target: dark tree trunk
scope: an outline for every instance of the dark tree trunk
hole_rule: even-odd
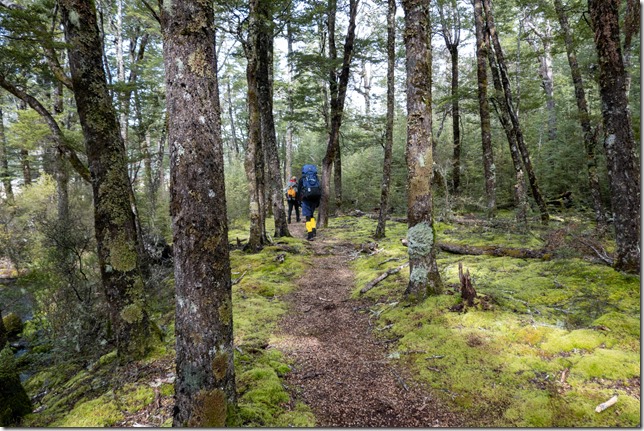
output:
[[[340,143],[338,138],[338,142],[333,163],[334,177],[335,204],[336,208],[336,213],[340,214],[342,210],[343,203],[342,192],[342,177],[341,154]]]
[[[327,227],[328,221],[330,194],[330,181],[332,173],[332,166],[336,158],[336,151],[339,151],[339,138],[350,71],[351,60],[353,53],[355,34],[355,23],[359,0],[350,0],[349,23],[345,40],[342,69],[338,80],[336,81],[336,72],[334,68],[330,71],[329,89],[331,95],[330,130],[326,153],[322,165],[322,194],[319,211],[319,226]],[[335,25],[330,24],[335,21],[335,0],[330,0],[329,13],[329,57],[332,61],[335,57],[335,50],[334,35]]]
[[[579,119],[583,133],[584,145],[586,156],[586,163],[590,189],[595,215],[596,222],[601,225],[605,224],[605,220],[600,188],[599,179],[597,172],[597,163],[595,153],[597,145],[597,135],[591,126],[589,112],[586,99],[583,81],[576,54],[574,47],[572,35],[564,8],[561,0],[553,0],[558,17],[564,39],[574,87],[577,106],[579,115]]]
[[[396,9],[396,0],[388,0],[387,27],[387,56],[388,60],[387,77],[387,108],[384,150],[383,173],[383,177],[381,185],[381,196],[378,223],[375,233],[376,239],[385,237],[386,220],[389,206],[389,195],[391,179],[392,156],[393,142],[394,108],[395,94],[395,49],[396,23],[395,19]]]
[[[483,36],[485,40],[493,83],[495,90],[495,95],[490,99],[492,100],[500,122],[502,125],[508,141],[511,156],[515,173],[514,197],[514,201],[516,209],[515,217],[517,222],[522,230],[527,230],[527,213],[528,207],[526,186],[521,157],[518,147],[516,134],[509,115],[501,82],[499,68],[493,52],[489,48],[490,46],[489,35],[486,31]]]
[[[436,262],[436,240],[433,222],[433,201],[431,185],[433,174],[431,90],[431,47],[429,43],[430,26],[429,17],[429,0],[403,0],[405,26],[404,39],[406,48],[407,126],[407,138],[406,157],[408,172],[408,244],[410,267],[410,279],[404,295],[414,302],[420,302],[428,295],[439,294],[442,290],[442,285]]]
[[[32,181],[32,177],[31,168],[28,150],[24,149],[20,149],[20,159],[22,168],[23,176],[23,181],[25,186],[31,185]]]
[[[263,207],[264,197],[264,190],[262,185],[263,167],[263,154],[261,138],[261,119],[257,86],[257,67],[258,60],[255,48],[258,42],[258,30],[257,13],[250,13],[248,42],[245,48],[247,63],[246,71],[248,92],[248,139],[244,164],[248,181],[249,193],[249,211],[250,225],[249,240],[245,247],[246,251],[256,252],[262,249],[267,242],[265,231],[265,215]],[[253,0],[255,9],[259,0]]]
[[[235,118],[233,113],[232,96],[231,92],[230,79],[227,79],[226,84],[227,82],[227,93],[226,91],[227,99],[228,111],[229,119],[231,130],[231,137],[233,150],[235,155],[239,155],[240,153],[239,145],[236,130],[235,122]]]
[[[112,101],[109,95],[102,63],[102,50],[93,3],[76,0],[64,0],[60,2],[76,104],[85,139],[87,155],[91,174],[94,200],[95,231],[102,280],[110,310],[112,326],[115,332],[119,358],[124,362],[143,357],[149,344],[150,326],[144,294],[144,285],[140,270],[141,258],[135,218],[129,199],[132,193],[127,171],[127,163],[124,145]]]
[[[477,53],[477,75],[479,108],[481,128],[481,134],[483,154],[483,163],[487,201],[486,208],[488,218],[494,218],[496,211],[496,171],[493,159],[493,154],[491,138],[490,112],[487,94],[488,81],[487,76],[487,65],[486,60],[489,50],[484,34],[485,25],[483,15],[483,9],[481,0],[474,0],[474,13],[476,33]]]
[[[518,146],[528,178],[533,197],[539,207],[542,223],[547,225],[549,218],[546,204],[538,185],[537,178],[530,159],[529,151],[525,142],[517,113],[514,107],[505,59],[496,29],[490,0],[483,0],[488,32],[496,57],[504,93],[504,99],[510,119],[512,123]]]
[[[287,110],[288,116],[286,133],[285,158],[285,180],[288,181],[292,175],[293,134],[294,129],[292,120],[294,112],[293,87],[294,62],[293,58],[293,38],[292,25],[289,19],[287,23],[287,71],[288,75],[287,92]]]
[[[168,138],[170,143],[171,193],[170,207],[173,229],[176,301],[176,360],[177,378],[175,384],[174,426],[201,427],[221,427],[225,425],[228,411],[236,402],[233,342],[232,288],[229,259],[220,110],[216,67],[214,13],[211,3],[196,1],[173,2],[172,7],[164,7],[161,21],[164,41],[164,61],[166,73],[166,97],[168,105]]]
[[[7,147],[6,142],[6,138],[3,120],[3,113],[1,105],[0,108],[0,177],[1,177],[7,201],[9,202],[13,202],[14,198],[12,186],[11,181],[11,177],[9,172]]]
[[[283,190],[278,150],[273,113],[273,101],[271,73],[272,56],[271,54],[273,46],[272,9],[270,0],[259,0],[257,8],[259,27],[259,33],[256,46],[257,66],[257,80],[259,104],[262,127],[263,144],[266,151],[267,173],[267,180],[269,192],[271,199],[275,226],[274,237],[290,236],[284,207]]]
[[[634,138],[626,88],[627,76],[622,57],[618,16],[619,8],[619,0],[589,0],[589,8],[595,34],[595,43],[597,50],[599,66],[599,81],[604,129],[604,147],[606,156],[611,193],[612,208],[615,222],[617,249],[615,263],[616,269],[632,273],[640,273],[640,176],[638,168],[639,164],[634,151]]]

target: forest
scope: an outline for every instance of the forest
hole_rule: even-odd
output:
[[[85,0],[0,0],[0,427],[641,427],[641,295],[640,2],[633,0]],[[292,177],[304,183],[295,202],[287,194]],[[308,164],[317,167],[317,186],[309,180]],[[320,198],[307,196],[313,186]]]

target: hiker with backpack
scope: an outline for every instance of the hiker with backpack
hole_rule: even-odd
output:
[[[296,218],[296,222],[300,222],[300,203],[299,198],[297,176],[292,176],[287,184],[286,197],[288,205],[288,223],[291,224],[291,217],[293,209],[295,207]]]
[[[302,209],[302,214],[306,222],[307,236],[307,240],[312,241],[316,235],[316,222],[314,216],[315,209],[319,206],[321,195],[321,185],[317,175],[317,169],[315,165],[309,164],[305,164],[302,168],[302,175],[299,181],[298,193]]]

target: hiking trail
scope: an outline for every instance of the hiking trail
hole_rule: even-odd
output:
[[[440,402],[410,376],[408,372],[388,359],[387,342],[377,340],[372,334],[369,312],[370,301],[365,299],[350,299],[353,282],[353,274],[347,261],[354,248],[352,244],[340,242],[328,236],[328,230],[322,230],[310,244],[314,253],[313,261],[307,272],[297,282],[298,288],[285,297],[289,310],[278,325],[278,342],[276,346],[294,360],[293,370],[284,377],[293,401],[301,401],[310,406],[316,417],[318,427],[453,427],[462,426],[462,419],[441,406]],[[294,223],[288,226],[293,236],[304,238],[306,234],[303,223]]]

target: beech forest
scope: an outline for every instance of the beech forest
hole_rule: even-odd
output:
[[[631,0],[0,0],[0,427],[64,427],[269,427],[504,428],[641,427],[641,5]]]

